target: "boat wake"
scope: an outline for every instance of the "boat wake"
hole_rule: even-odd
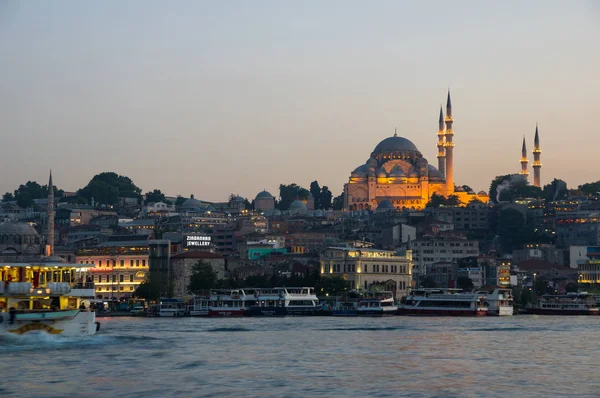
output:
[[[32,332],[22,335],[10,334],[0,335],[0,352],[15,351],[40,350],[40,348],[49,349],[58,349],[56,350],[79,348],[89,346],[101,345],[114,340],[114,338],[107,336],[93,336],[71,337],[66,337],[58,335],[53,335],[43,332]]]

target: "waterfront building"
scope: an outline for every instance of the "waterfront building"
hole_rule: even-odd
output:
[[[579,262],[577,267],[578,273],[578,282],[581,283],[596,284],[600,284],[600,247],[586,247],[586,259]]]
[[[352,288],[368,290],[373,287],[381,287],[385,290],[392,291],[395,297],[399,298],[406,295],[411,285],[412,256],[409,249],[402,255],[392,251],[362,248],[330,247],[320,252],[320,272],[322,276],[340,276],[350,283]]]
[[[446,262],[451,263],[465,257],[479,256],[479,242],[474,240],[467,240],[465,235],[461,233],[451,232],[440,232],[429,235],[424,235],[420,238],[412,242],[413,258],[414,263],[413,278],[416,283],[427,274],[427,266],[437,262]]]
[[[581,246],[600,246],[600,217],[598,211],[577,211],[573,212],[557,213],[555,220],[555,231],[557,238],[557,243],[566,246],[574,245]]]
[[[84,264],[90,267],[94,280],[97,295],[106,298],[119,298],[132,296],[134,292],[141,283],[145,281],[149,267],[148,259],[149,251],[149,243],[148,236],[138,235],[127,235],[123,236],[111,236],[104,242],[95,247],[78,249],[75,263]]]
[[[445,196],[456,195],[464,206],[475,198],[487,204],[489,196],[483,191],[477,194],[456,189],[454,183],[454,172],[453,151],[454,153],[452,107],[449,92],[448,94],[445,119],[441,109],[440,114],[438,137],[438,165],[439,169],[430,164],[411,141],[394,133],[392,137],[386,138],[376,146],[366,163],[357,167],[351,174],[348,182],[344,187],[344,208],[350,210],[377,209],[381,202],[388,201],[394,207],[398,209],[423,209],[434,193]]]
[[[225,259],[222,255],[203,251],[188,251],[171,256],[170,261],[170,276],[173,287],[173,295],[176,297],[181,297],[190,293],[188,288],[194,265],[200,261],[210,264],[212,268],[217,274],[217,279],[224,279],[229,277]]]

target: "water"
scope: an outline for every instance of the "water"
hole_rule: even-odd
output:
[[[600,395],[600,317],[552,317],[516,316],[505,318],[416,318],[408,317],[339,319],[328,317],[208,319],[196,318],[159,319],[155,318],[101,318],[102,328],[99,334],[91,338],[63,338],[56,336],[10,336],[0,338],[0,397],[87,397],[110,396],[146,397],[210,397],[219,396],[268,397],[293,397],[325,395],[329,397],[482,397],[526,396],[531,397],[596,397]]]

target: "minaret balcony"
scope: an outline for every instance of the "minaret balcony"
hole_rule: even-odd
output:
[[[535,149],[532,151],[534,154],[538,153],[536,154],[541,154],[542,151],[539,149]]]
[[[456,145],[452,142],[446,142],[444,145],[444,147],[448,148],[452,148]]]

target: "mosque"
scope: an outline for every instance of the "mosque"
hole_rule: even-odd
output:
[[[465,191],[462,187],[455,187],[453,155],[454,147],[452,127],[453,123],[450,93],[448,92],[445,118],[441,108],[440,112],[437,148],[438,167],[432,166],[411,141],[396,134],[380,142],[374,149],[366,163],[357,167],[351,174],[348,183],[344,185],[344,208],[348,210],[358,210],[382,208],[411,209],[417,210],[424,208],[434,193],[445,196],[456,195],[464,206],[475,199],[487,204],[489,195],[483,191],[478,193]]]

